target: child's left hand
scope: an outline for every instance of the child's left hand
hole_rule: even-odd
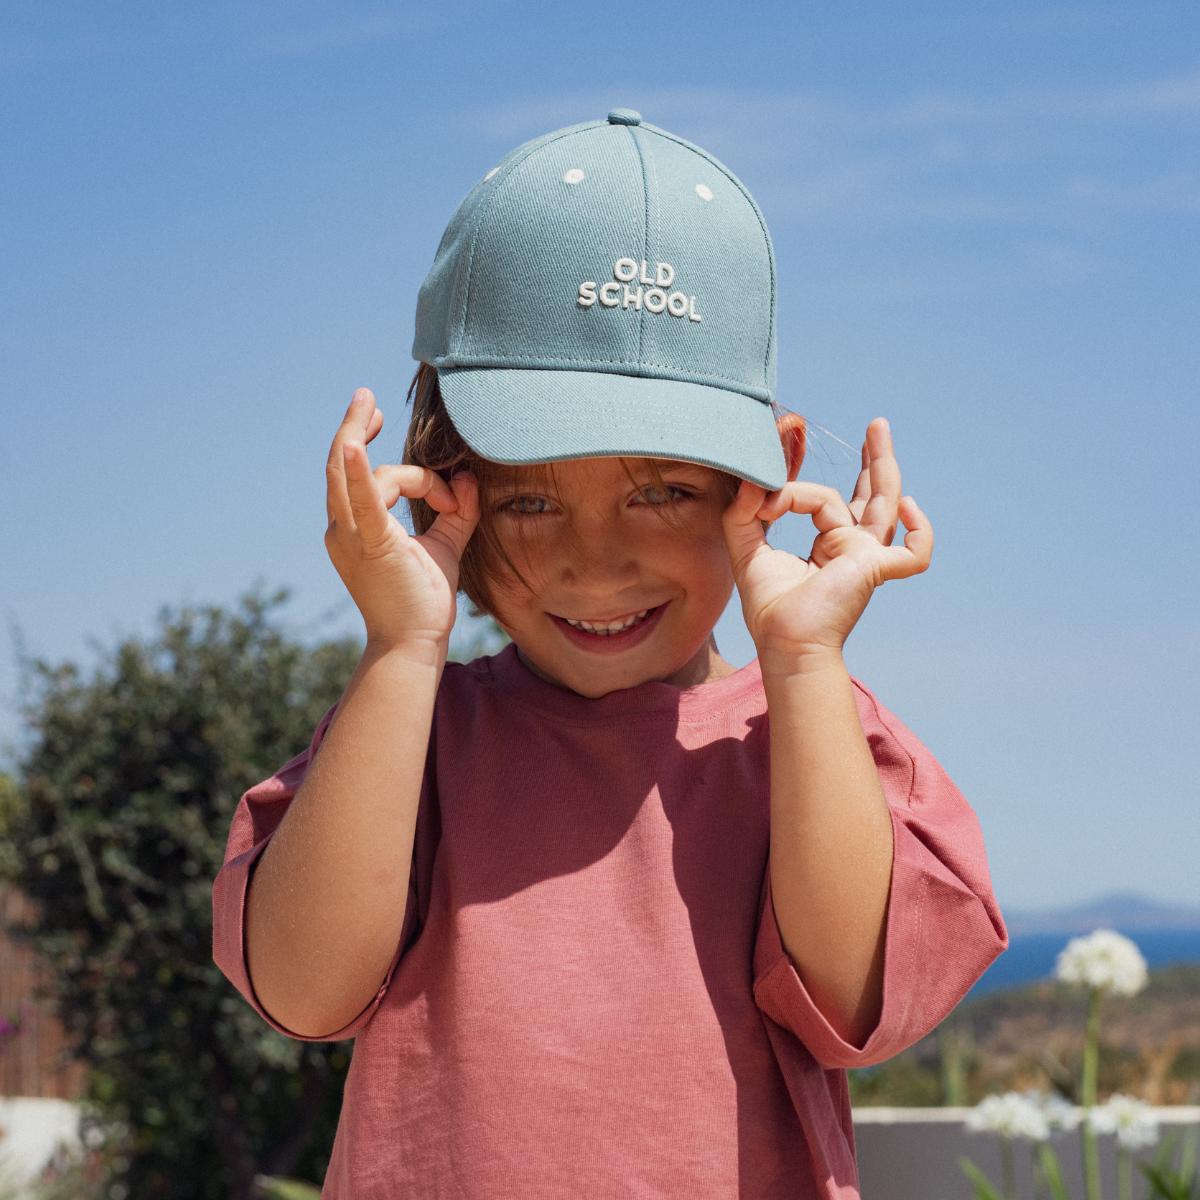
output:
[[[874,592],[885,581],[921,573],[930,565],[933,546],[932,526],[911,496],[901,496],[900,473],[886,419],[878,417],[868,425],[862,458],[863,464],[848,506],[834,487],[792,480],[773,493],[745,480],[723,516],[724,532],[746,624],[762,659],[793,666],[811,655],[838,655]],[[819,532],[808,560],[768,545],[760,520],[773,521],[788,511],[810,513]],[[900,518],[907,529],[903,546],[890,546]]]

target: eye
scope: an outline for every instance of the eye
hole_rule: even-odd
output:
[[[549,503],[545,497],[533,495],[515,495],[495,505],[495,511],[519,517],[537,517],[550,514],[548,508],[525,507],[527,501],[530,506]],[[665,489],[650,485],[643,488],[641,492],[651,507],[665,507],[674,502],[690,500],[694,498],[694,494],[679,485],[667,485]],[[656,500],[655,496],[665,492],[676,492],[674,501],[666,499]]]
[[[672,491],[678,494],[677,500],[689,500],[693,498],[693,494],[689,491],[677,485],[666,485],[666,491]],[[643,490],[642,495],[647,496],[653,493],[661,492],[665,489],[660,488],[656,485],[651,485]],[[665,500],[660,503],[651,502],[653,507],[662,507],[672,502]]]
[[[496,506],[496,512],[508,512],[518,516],[537,516],[544,515],[544,511],[528,511],[517,506],[526,501],[531,501],[535,504],[540,502],[546,504],[545,497],[526,495],[519,495],[510,498]]]

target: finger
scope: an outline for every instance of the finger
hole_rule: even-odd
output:
[[[928,568],[931,562],[934,540],[933,530],[930,521],[911,496],[903,496],[900,501],[899,512],[907,531],[902,546],[894,546],[889,549],[885,558],[885,579],[903,578],[922,572]]]
[[[870,480],[870,457],[867,439],[864,439],[861,458],[861,467],[848,506],[856,521],[860,520],[863,511],[870,496],[871,487]]]
[[[384,417],[381,409],[376,408],[370,418],[366,432],[365,441],[370,443],[383,427]]]
[[[379,487],[386,508],[391,509],[402,495],[409,500],[422,499],[439,513],[455,510],[458,502],[449,484],[436,471],[414,464],[382,464],[374,470],[373,475]]]
[[[464,470],[456,473],[449,483],[455,505],[453,509],[441,512],[424,536],[431,541],[441,542],[450,548],[456,559],[460,560],[476,528],[480,515],[479,484],[473,473]]]
[[[348,439],[342,442],[342,448],[351,524],[367,547],[378,545],[387,535],[389,516],[378,486],[371,472],[365,446],[359,442]]]
[[[877,418],[869,424],[863,453],[868,456],[869,496],[856,515],[859,525],[870,530],[884,546],[890,545],[896,532],[898,506],[901,493],[901,477],[898,463],[894,455],[889,423],[885,418]]]
[[[735,496],[722,514],[723,530],[727,547],[736,578],[740,576],[746,562],[763,546],[768,544],[759,513],[767,492],[765,488],[743,479]]]
[[[791,481],[767,498],[758,511],[757,515],[770,521],[776,520],[786,512],[809,513],[817,530],[824,532],[841,527],[853,527],[856,523],[854,516],[836,488],[805,481]]]
[[[376,409],[372,415],[368,424],[364,443],[373,440],[383,426],[383,415],[381,410]],[[337,483],[341,490],[346,490],[346,481],[344,471],[335,473]],[[333,518],[331,505],[327,503],[327,518],[331,523]],[[385,506],[390,509],[395,502],[394,498],[389,501],[385,501]]]
[[[336,521],[349,525],[353,524],[342,450],[342,445],[347,439],[356,438],[365,444],[367,431],[375,405],[375,397],[369,388],[355,389],[348,407],[331,443],[326,465],[327,501],[327,520],[331,525]]]

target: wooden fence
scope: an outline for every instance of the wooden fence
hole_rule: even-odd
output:
[[[49,983],[48,971],[29,946],[11,937],[8,930],[15,924],[25,924],[36,915],[36,904],[15,888],[0,885],[0,1022],[0,1087],[0,1096],[76,1100],[82,1095],[86,1079],[85,1064],[69,1059],[63,1027],[44,996],[38,994],[39,986],[45,990]]]

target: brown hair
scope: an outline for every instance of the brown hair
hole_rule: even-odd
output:
[[[472,603],[471,617],[495,613],[491,582],[505,572],[530,590],[530,585],[512,561],[498,536],[489,497],[501,482],[511,481],[514,467],[478,456],[463,440],[449,418],[441,396],[435,367],[421,361],[409,387],[406,403],[412,403],[412,414],[405,439],[402,463],[427,467],[448,482],[456,470],[469,469],[479,482],[480,519],[460,562],[459,588]],[[806,421],[773,401],[771,406],[777,421],[787,418],[780,434],[788,464],[788,479],[794,479],[804,457],[806,445]],[[407,500],[417,535],[426,533],[439,514],[421,498]],[[560,500],[554,462],[516,468],[547,487]],[[741,479],[728,472],[717,470],[727,505],[737,494]],[[670,524],[677,518],[673,500],[652,509]],[[656,486],[664,487],[661,471],[653,459],[646,460]],[[631,482],[636,483],[625,456],[618,456]],[[525,537],[525,522],[517,524],[518,536]]]

